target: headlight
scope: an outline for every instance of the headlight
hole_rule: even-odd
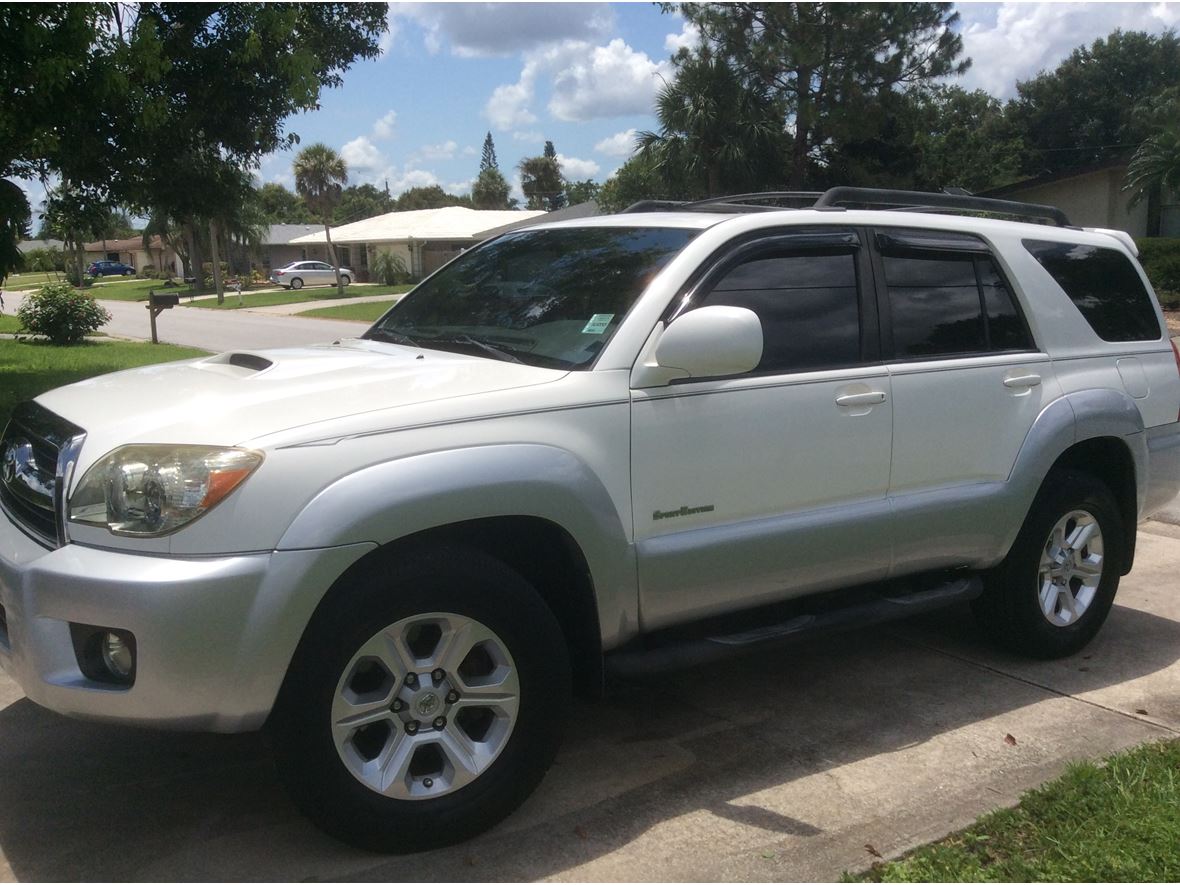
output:
[[[170,533],[201,516],[225,498],[262,463],[263,453],[251,450],[202,446],[132,445],[116,449],[99,460],[85,474],[69,501],[69,519],[73,522],[107,528],[115,534],[135,536],[158,536]]]

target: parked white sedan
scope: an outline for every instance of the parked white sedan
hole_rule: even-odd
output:
[[[269,278],[271,282],[284,287],[297,290],[306,285],[336,285],[335,269],[330,264],[320,261],[298,261],[272,271]],[[347,286],[352,282],[353,274],[350,269],[341,267],[340,272],[342,283]]]

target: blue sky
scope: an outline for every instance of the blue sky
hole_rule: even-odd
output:
[[[691,36],[679,15],[661,13],[653,3],[392,3],[382,58],[358,63],[345,74],[343,87],[323,91],[320,109],[290,119],[287,130],[298,133],[304,145],[321,140],[340,151],[348,162],[351,183],[388,184],[394,195],[414,185],[438,184],[455,193],[466,192],[477,172],[484,134],[492,131],[501,169],[520,196],[514,168],[522,157],[540,153],[546,138],[554,142],[568,178],[605,181],[632,151],[634,131],[656,127],[651,111],[656,93],[671,71],[669,56]],[[1016,81],[1053,67],[1074,48],[1120,27],[1157,33],[1180,24],[1180,3],[1062,3],[958,3],[959,29],[974,66],[958,83],[1006,98],[1014,94]],[[261,180],[292,185],[292,150],[266,157],[257,172]],[[44,195],[38,182],[27,186],[32,205],[37,209]]]

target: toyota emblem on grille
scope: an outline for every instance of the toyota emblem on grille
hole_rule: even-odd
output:
[[[16,438],[6,443],[0,463],[0,479],[7,485],[11,485],[18,476],[23,477],[30,476],[37,470],[32,445],[27,440]]]

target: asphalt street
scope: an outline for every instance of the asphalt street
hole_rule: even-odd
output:
[[[565,746],[539,791],[516,814],[490,832],[457,847],[417,855],[386,857],[350,849],[319,833],[296,813],[276,780],[263,735],[216,736],[152,732],[73,721],[36,707],[0,675],[0,881],[52,880],[661,881],[826,880],[944,835],[1062,771],[1068,761],[1180,734],[1180,529],[1160,522],[1141,526],[1138,559],[1101,634],[1082,654],[1056,662],[1033,662],[996,651],[978,638],[968,612],[956,609],[885,629],[872,629],[621,687],[606,700],[578,704]]]

